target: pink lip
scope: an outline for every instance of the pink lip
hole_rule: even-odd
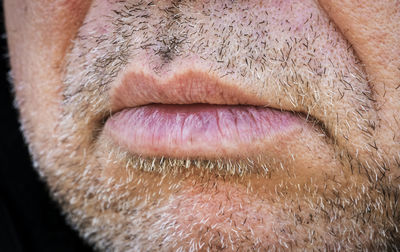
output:
[[[143,156],[159,156],[185,158],[212,158],[229,157],[238,158],[261,153],[276,147],[282,138],[297,128],[304,126],[304,120],[292,113],[259,106],[266,102],[249,93],[235,86],[223,84],[205,74],[189,72],[183,75],[179,75],[163,83],[154,78],[141,74],[131,73],[125,76],[122,82],[112,90],[111,95],[112,106],[114,113],[106,122],[105,131],[118,145],[125,148],[131,153]]]

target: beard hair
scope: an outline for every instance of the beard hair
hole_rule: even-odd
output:
[[[381,167],[388,167],[384,158],[372,164],[357,159],[336,141],[329,143],[333,149],[333,157],[344,167],[337,177],[331,175],[316,183],[311,179],[301,184],[288,183],[283,180],[265,194],[263,203],[269,214],[277,218],[274,223],[265,223],[261,220],[247,220],[245,216],[232,217],[237,207],[230,201],[222,202],[217,208],[226,210],[218,225],[202,222],[183,223],[177,203],[196,205],[196,211],[209,208],[215,202],[194,198],[185,203],[184,195],[188,192],[182,183],[197,175],[194,190],[200,190],[206,195],[222,194],[216,189],[227,181],[251,191],[252,187],[249,176],[269,178],[293,172],[289,164],[266,159],[230,160],[145,159],[128,154],[102,138],[101,128],[110,112],[108,92],[110,85],[129,62],[136,56],[134,48],[152,51],[161,58],[150,61],[155,73],[160,72],[173,58],[186,56],[181,52],[188,51],[188,35],[199,27],[188,28],[194,21],[180,23],[183,27],[173,30],[171,26],[176,27],[176,14],[183,20],[185,11],[171,8],[171,17],[157,29],[161,33],[145,35],[144,28],[150,23],[145,7],[150,9],[148,0],[137,3],[127,2],[125,7],[119,6],[109,20],[116,32],[110,35],[77,36],[66,66],[63,111],[58,127],[58,146],[36,157],[41,167],[40,171],[51,189],[52,195],[60,204],[71,225],[78,230],[83,238],[102,250],[199,250],[205,246],[211,249],[255,249],[264,248],[275,250],[293,248],[319,248],[328,250],[345,249],[396,250],[399,243],[399,215],[398,206],[399,188],[393,185],[390,177],[381,175]],[[370,103],[370,91],[362,83],[366,82],[361,69],[352,69],[356,76],[349,80],[343,79],[345,88],[323,93],[317,85],[323,81],[308,82],[307,78],[315,78],[318,64],[311,56],[312,74],[296,71],[304,81],[294,87],[282,82],[273,82],[278,93],[283,93],[295,107],[304,107],[307,115],[316,114],[312,107],[328,113],[335,110],[335,106],[326,101],[332,101],[336,96],[349,95],[349,104],[358,104],[352,112],[353,118],[340,118],[352,125],[356,122],[367,134],[365,142],[373,142],[369,124],[373,117],[368,109],[373,107]],[[231,62],[229,68],[224,69],[223,75],[234,75],[231,69],[237,66],[235,73],[244,74],[241,78],[257,75],[257,70],[266,66],[254,60],[250,71],[235,55],[244,55],[251,60],[251,52],[242,50],[234,53],[236,47],[226,45],[221,56]],[[276,50],[269,56],[268,63],[275,64],[272,59],[288,54],[285,68],[290,69],[289,53],[298,50],[300,44],[283,45],[280,50]],[[336,122],[327,122],[325,131],[331,138],[350,137],[348,132]],[[123,174],[120,178],[104,175],[111,166]],[[263,168],[264,173],[253,174],[254,165]],[[348,180],[345,175],[354,173],[364,176]],[[203,44],[196,49],[199,54],[208,50]],[[254,230],[254,223],[270,232]],[[208,162],[217,169],[207,169]],[[304,94],[310,96],[308,101],[304,99]],[[184,179],[174,178],[177,173]],[[226,32],[219,31],[222,38]],[[238,222],[232,225],[232,219]]]
[[[48,173],[46,179],[51,189],[53,197],[59,202],[70,224],[79,231],[81,236],[100,250],[132,251],[143,250],[199,250],[206,247],[212,250],[225,250],[266,249],[271,250],[317,248],[323,248],[329,250],[397,250],[399,238],[397,231],[399,216],[397,209],[399,194],[398,189],[383,183],[374,184],[366,180],[348,182],[341,178],[330,177],[316,183],[311,179],[304,183],[295,184],[282,180],[272,190],[253,189],[252,178],[247,175],[216,174],[201,167],[185,167],[179,170],[179,180],[173,171],[164,173],[146,172],[123,166],[124,159],[118,159],[123,154],[116,151],[107,158],[112,162],[106,165],[125,170],[122,178],[103,176],[102,169],[105,165],[97,155],[82,162],[82,154],[76,156],[60,166],[58,161],[65,161],[65,152],[60,153],[54,164],[57,169],[54,173]],[[218,189],[228,182],[235,188],[247,190],[248,201],[237,199],[218,201],[221,197],[231,197],[231,193]],[[219,216],[216,223],[212,220],[198,221],[207,209],[218,208]],[[196,181],[189,190],[182,184],[186,181]],[[193,192],[202,192],[189,199],[185,196]],[[191,215],[187,216],[186,208],[192,208]],[[236,214],[246,208],[246,215]],[[274,173],[286,173],[285,168]],[[195,221],[186,222],[187,217]],[[253,216],[266,216],[265,219]],[[254,201],[259,208],[255,210]],[[272,222],[268,216],[273,216]]]

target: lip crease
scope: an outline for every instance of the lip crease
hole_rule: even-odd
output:
[[[297,129],[304,127],[305,120],[296,114],[267,107],[264,100],[237,85],[229,85],[202,72],[187,72],[183,74],[177,74],[165,81],[161,81],[151,76],[140,73],[131,72],[125,75],[120,83],[111,89],[111,104],[113,115],[105,122],[105,132],[115,143],[133,154],[150,157],[203,158],[211,159],[223,157],[238,158],[259,154],[277,147],[280,143],[283,137],[288,136]]]

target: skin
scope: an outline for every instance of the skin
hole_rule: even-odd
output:
[[[394,250],[399,246],[400,128],[400,3],[394,0],[249,1],[158,1],[153,5],[144,5],[150,1],[125,1],[132,11],[130,15],[117,14],[125,7],[115,1],[85,1],[5,0],[4,5],[16,100],[20,113],[22,127],[38,171],[47,182],[54,198],[59,202],[69,221],[98,250],[249,250],[310,249],[339,250]],[[191,74],[193,70],[219,80],[226,85],[243,85],[251,92],[256,92],[270,107],[295,112],[307,119],[303,126],[280,138],[275,147],[248,153],[249,159],[232,160],[221,157],[214,160],[191,159],[166,157],[162,159],[144,158],[128,152],[116,144],[103,131],[104,123],[111,111],[110,96],[124,69],[172,80],[176,74]],[[148,25],[146,31],[140,28],[143,23]],[[265,63],[260,57],[264,52],[266,56]],[[253,64],[243,64],[245,58]],[[169,7],[170,12],[160,11]]]

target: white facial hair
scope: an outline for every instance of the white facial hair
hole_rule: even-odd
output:
[[[394,166],[393,157],[374,148],[374,128],[378,123],[371,92],[361,64],[346,41],[314,2],[288,3],[294,10],[283,19],[280,10],[268,7],[276,2],[270,1],[257,8],[248,2],[223,1],[199,8],[200,3],[185,1],[163,6],[163,10],[147,1],[129,1],[115,5],[115,12],[98,20],[88,20],[82,29],[94,29],[92,34],[83,32],[76,38],[65,69],[64,109],[58,128],[59,145],[33,153],[43,175],[72,225],[78,229],[82,236],[101,250],[195,250],[207,248],[228,250],[298,248],[345,249],[394,249],[398,238],[399,221],[397,204],[398,188],[393,185],[390,176],[382,176],[386,168]],[[316,140],[302,134],[304,141],[316,141],[317,150],[330,156],[337,169],[337,173],[325,172],[324,178],[317,177],[295,184],[282,178],[288,175],[296,177],[297,158],[285,160],[262,157],[258,160],[226,161],[211,161],[220,173],[216,173],[193,160],[172,160],[165,166],[158,160],[144,160],[120,150],[102,134],[101,128],[110,109],[108,93],[111,84],[128,63],[141,60],[158,75],[170,72],[169,66],[175,61],[194,56],[204,60],[198,65],[212,66],[207,70],[223,78],[238,81],[250,88],[255,84],[265,90],[259,96],[270,95],[272,105],[288,107],[320,122],[315,128]],[[238,188],[237,197],[217,204],[211,199],[228,196],[227,192],[219,189],[229,182]],[[310,16],[296,32],[291,30],[296,19],[296,7],[310,10]],[[216,224],[210,221],[196,221],[204,215],[203,210],[218,208],[223,213]],[[226,165],[231,162],[234,166],[242,162],[246,175],[235,171],[230,173]],[[268,167],[264,174],[252,174],[250,164]],[[180,211],[196,205],[191,223]],[[254,186],[254,178],[270,180],[272,185]],[[97,23],[105,23],[109,32],[99,35]],[[251,217],[257,215],[274,217],[273,223]],[[185,196],[196,190],[202,191],[189,199]],[[197,183],[190,189],[185,185],[193,181]],[[110,177],[109,170],[118,171]],[[145,54],[150,55],[145,59],[139,58]],[[321,172],[328,168],[321,166]]]

